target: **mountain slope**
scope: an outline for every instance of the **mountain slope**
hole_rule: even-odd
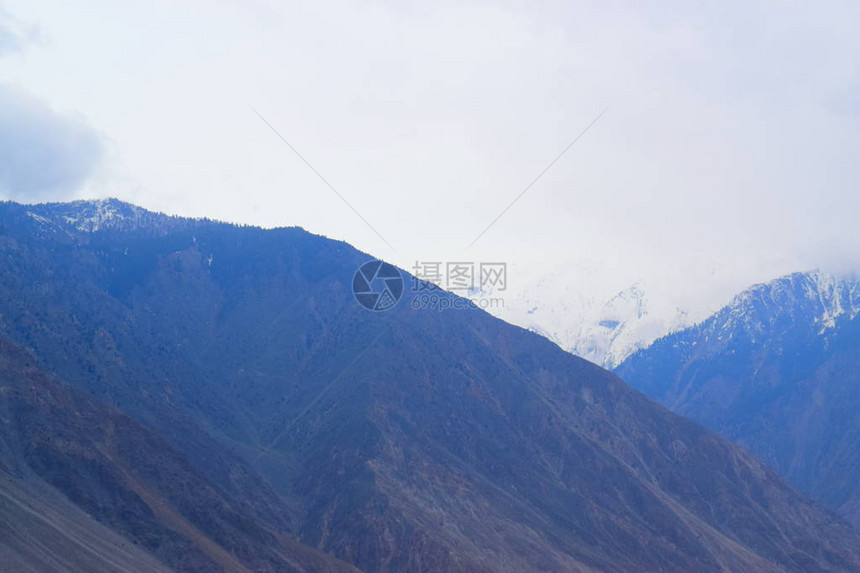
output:
[[[0,422],[2,426],[2,450],[0,454],[0,520],[10,535],[4,535],[2,550],[7,556],[0,571],[20,571],[44,561],[46,569],[138,571],[167,571],[153,557],[178,570],[207,572],[288,571],[352,571],[349,567],[301,546],[244,514],[189,466],[186,461],[161,440],[124,415],[75,390],[58,383],[35,368],[30,357],[10,343],[0,340]]]
[[[476,311],[413,310],[406,300],[385,313],[369,313],[352,299],[352,273],[369,258],[346,245],[294,229],[266,230],[136,213],[124,218],[102,217],[97,230],[79,230],[68,205],[25,206],[1,205],[0,334],[29,349],[40,367],[126,411],[169,442],[216,488],[262,523],[295,531],[301,542],[331,553],[367,572],[696,571],[860,571],[860,540],[838,517],[811,504],[745,451],[654,404],[604,370],[568,354],[547,340]]]
[[[627,360],[616,370],[626,381],[671,408],[698,421],[745,446],[787,478],[793,484],[860,525],[860,347],[860,283],[853,279],[837,279],[818,272],[799,273],[754,287],[738,296],[730,305],[700,325],[669,336]]]
[[[137,572],[142,573],[167,573],[172,570],[163,565],[153,556],[89,516],[49,486],[24,482],[0,472],[0,571],[20,573],[42,573],[49,570],[64,573],[76,573],[82,571],[102,571],[108,573]]]

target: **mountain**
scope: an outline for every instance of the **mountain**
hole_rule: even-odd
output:
[[[845,521],[792,490],[775,473],[744,450],[645,398],[607,371],[567,353],[548,340],[477,310],[413,309],[408,288],[401,303],[384,312],[370,312],[357,303],[351,291],[354,273],[371,258],[347,245],[292,228],[264,229],[161,216],[115,202],[109,212],[92,203],[34,205],[0,204],[0,336],[32,357],[32,367],[134,422],[133,434],[157,441],[143,453],[110,460],[147,479],[143,505],[159,507],[162,498],[231,555],[270,563],[289,549],[250,550],[269,535],[332,555],[367,573],[432,572],[860,571],[860,539]],[[116,500],[107,499],[93,519],[128,539]],[[111,455],[109,425],[80,422],[93,450]],[[103,213],[97,226],[80,226],[94,211]],[[200,483],[201,500],[187,497],[190,483]],[[69,490],[53,485],[73,503],[88,510]],[[165,564],[174,555],[146,549]],[[182,561],[168,563],[177,570],[192,570]],[[69,463],[60,476],[75,472],[79,464]],[[46,464],[64,453],[46,453]]]
[[[554,273],[512,294],[506,293],[504,305],[489,310],[504,320],[541,334],[569,352],[609,369],[616,367],[627,357],[668,333],[682,329],[690,324],[687,312],[678,308],[656,308],[641,285],[635,284],[606,299],[595,293],[582,293],[582,286],[565,274]],[[490,297],[494,294],[481,292],[479,296]]]
[[[796,273],[752,288],[737,296],[731,304],[700,324],[658,340],[649,348],[630,357],[615,371],[626,381],[673,410],[695,420],[746,447],[800,489],[860,525],[860,337],[860,283],[854,278],[838,279],[820,272]]]

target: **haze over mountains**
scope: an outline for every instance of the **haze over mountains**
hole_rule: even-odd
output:
[[[693,571],[860,571],[860,537],[845,521],[790,488],[778,475],[743,449],[652,402],[607,371],[567,353],[548,340],[475,310],[449,311],[415,310],[403,301],[391,311],[373,314],[356,303],[349,288],[356,268],[371,258],[347,245],[294,228],[269,230],[159,215],[114,200],[42,205],[0,204],[0,396],[4,442],[0,458],[5,498],[39,504],[41,524],[58,529],[54,514],[76,523],[73,533],[37,556],[72,570],[99,570],[98,559],[124,564],[142,555],[140,571],[347,571],[382,572]],[[21,560],[32,544],[25,538],[3,535],[0,550]],[[10,529],[21,503],[0,505],[0,524]],[[111,530],[110,550],[88,542],[105,528]]]
[[[616,371],[625,380],[673,410],[695,420],[748,448],[799,488],[860,525],[860,335],[860,283],[854,278],[838,279],[819,272],[793,274],[749,289],[736,297],[732,303],[701,324],[666,337],[628,359]]]

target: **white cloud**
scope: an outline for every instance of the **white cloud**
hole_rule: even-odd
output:
[[[860,250],[860,228],[857,224],[860,72],[855,54],[860,53],[860,8],[853,2],[795,3],[624,3],[488,1],[427,3],[336,1],[325,3],[235,2],[155,3],[109,8],[30,0],[11,3],[10,11],[44,29],[51,40],[23,58],[0,60],[0,73],[59,108],[79,110],[117,145],[110,169],[115,176],[90,185],[90,191],[123,197],[157,209],[271,225],[295,224],[339,238],[408,267],[416,260],[471,258],[520,262],[534,277],[566,267],[591,269],[586,277],[574,270],[569,280],[613,294],[640,279],[667,300],[711,304],[752,283],[794,270],[845,260]],[[462,249],[607,104],[611,111],[466,254]],[[398,249],[393,253],[256,118],[252,104]]]

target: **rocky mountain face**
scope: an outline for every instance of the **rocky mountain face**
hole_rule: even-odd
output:
[[[701,324],[666,337],[628,359],[615,371],[625,380],[668,407],[747,447],[801,490],[860,524],[860,319],[860,282],[853,278],[838,279],[819,272],[794,274],[750,289],[736,297],[731,304]]]
[[[64,476],[82,466],[60,446],[44,451],[42,466],[23,456],[27,467],[102,525],[126,539],[137,539],[116,500],[138,496],[137,512],[180,538],[191,535],[179,522],[161,518],[168,504],[201,534],[191,540],[220,556],[219,548],[251,570],[307,554],[306,570],[339,570],[339,561],[320,561],[319,550],[368,573],[409,572],[860,571],[860,539],[847,523],[797,493],[749,453],[646,399],[610,373],[565,352],[542,337],[500,321],[479,310],[414,310],[406,300],[387,312],[370,312],[354,301],[350,288],[355,270],[371,258],[345,245],[294,228],[269,230],[160,216],[119,204],[128,216],[102,215],[96,228],[82,228],[70,205],[27,206],[0,204],[0,336],[32,357],[32,368],[72,385],[87,400],[62,410],[77,412],[96,399],[114,412],[74,416],[89,445],[68,445],[69,452],[90,451],[106,470],[87,474],[102,512],[47,475]],[[147,553],[178,571],[195,570],[193,561],[145,545]],[[44,435],[62,434],[63,422],[48,423]],[[110,428],[134,427],[122,442]],[[19,381],[24,366],[15,366],[5,376]],[[199,482],[200,500],[185,496]],[[41,443],[23,428],[24,443]]]

